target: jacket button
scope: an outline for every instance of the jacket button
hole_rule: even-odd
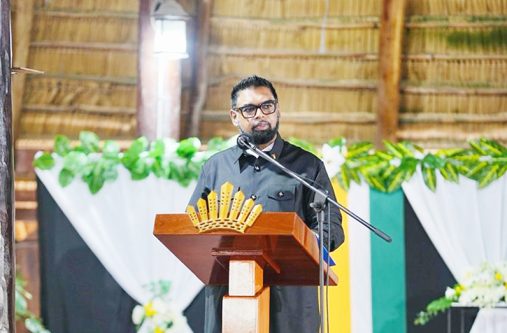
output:
[[[279,191],[281,192],[278,192],[277,196],[278,194],[278,198],[279,196],[280,198],[284,196],[284,192],[283,191]]]
[[[255,165],[254,168],[255,171],[260,171],[260,166],[259,165]]]
[[[257,198],[257,196],[255,195],[251,195],[251,199],[256,200]]]

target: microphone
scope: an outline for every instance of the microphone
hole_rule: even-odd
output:
[[[237,145],[243,150],[251,149],[254,146],[253,141],[251,135],[250,135],[246,133],[242,133],[238,136],[237,141]]]

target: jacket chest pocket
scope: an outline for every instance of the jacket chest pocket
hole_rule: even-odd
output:
[[[267,203],[266,211],[272,211],[289,212],[295,210],[295,187],[279,186],[281,187],[272,187],[272,189],[268,191],[267,196],[266,205]]]

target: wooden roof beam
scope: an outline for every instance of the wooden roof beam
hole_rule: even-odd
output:
[[[378,107],[377,112],[378,120],[378,124],[375,143],[378,147],[382,147],[382,140],[396,140],[396,133],[398,125],[398,115],[400,103],[400,88],[402,45],[402,40],[404,24],[406,0],[383,0],[380,28],[379,57]]]

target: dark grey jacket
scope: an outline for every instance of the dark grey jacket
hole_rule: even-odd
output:
[[[262,204],[264,211],[295,211],[311,229],[317,230],[317,223],[315,213],[308,205],[313,202],[314,196],[312,192],[274,166],[269,164],[261,158],[257,159],[250,155],[244,153],[239,147],[235,146],[213,156],[204,165],[195,190],[189,203],[194,205],[206,189],[213,190],[220,192],[220,186],[227,181],[240,188],[246,196],[254,198],[256,203]],[[308,333],[317,332],[319,327],[319,319],[316,287],[287,287],[271,286],[270,303],[270,333]],[[334,193],[328,176],[321,160],[312,154],[297,147],[285,141],[278,135],[270,154],[283,165],[321,186],[330,193],[334,200]],[[227,291],[226,286],[207,286],[206,293],[205,333],[221,333],[221,298]],[[341,215],[338,209],[333,206],[331,210],[331,250],[335,249],[345,240],[341,223]],[[325,244],[327,244],[328,231],[325,227]]]

